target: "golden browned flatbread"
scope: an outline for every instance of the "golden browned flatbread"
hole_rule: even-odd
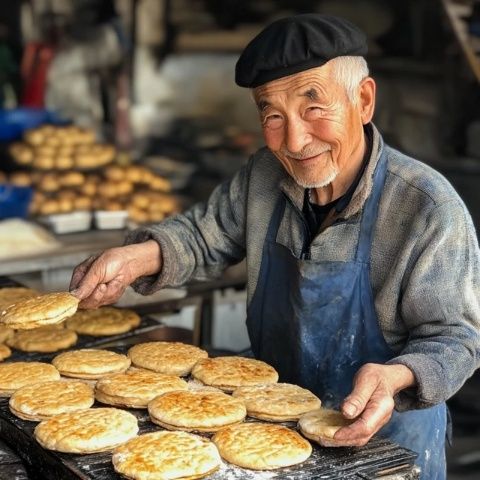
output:
[[[0,343],[4,343],[10,338],[14,335],[14,330],[11,328],[0,325]]]
[[[163,373],[181,376],[188,375],[195,364],[198,360],[208,357],[208,353],[200,348],[190,345],[178,342],[149,342],[136,345],[129,349],[128,354],[135,366]]]
[[[21,387],[36,383],[60,379],[60,374],[54,366],[46,363],[36,362],[10,362],[8,363],[0,364],[0,397],[8,397]]]
[[[236,424],[243,421],[246,415],[246,409],[243,402],[224,393],[220,392],[196,391],[175,391],[160,396],[148,403],[148,411],[153,422],[171,430],[178,430],[208,432],[214,432],[225,426]]]
[[[77,334],[73,331],[68,329],[60,328],[55,325],[49,326],[41,327],[30,330],[20,330],[15,333],[14,336],[7,341],[8,345],[16,349],[28,352],[53,352],[70,347],[76,343],[77,339]]]
[[[355,419],[346,419],[341,412],[335,410],[320,408],[320,409],[309,412],[302,416],[299,420],[298,425],[304,436],[318,443],[323,446],[341,446],[333,437],[338,430],[343,427],[349,425],[355,421]]]
[[[81,334],[96,336],[105,336],[118,334],[127,332],[137,327],[140,323],[140,317],[134,311],[126,309],[122,309],[111,307],[104,307],[94,310],[82,310],[78,311],[71,317],[67,321],[67,327]]]
[[[179,479],[185,480],[202,478],[212,473],[219,468],[221,461],[218,451],[214,444],[205,438],[185,432],[177,432],[159,431],[138,436],[117,448],[113,452],[112,461],[115,471],[129,479],[140,480]]]
[[[230,357],[223,357],[209,358],[198,361],[192,370],[193,377],[205,384],[219,388],[225,391],[230,392],[241,386],[249,386],[261,384],[269,384],[278,382],[278,374],[275,369],[266,363],[258,360],[235,356]]]
[[[38,383],[20,388],[14,392],[9,401],[9,407],[12,413],[20,418],[27,420],[38,421],[48,418],[61,413],[73,412],[79,410],[90,408],[94,402],[94,395],[92,387],[81,381],[72,381],[58,380]]]
[[[245,403],[248,415],[252,417],[270,421],[276,421],[280,422],[289,421],[296,421],[306,412],[320,408],[321,400],[308,390],[302,388],[296,385],[284,383],[272,384],[240,387],[233,392],[234,397],[242,399]]]
[[[9,306],[0,313],[0,323],[16,329],[32,329],[41,326],[59,323],[76,312],[79,301],[76,297],[66,292],[60,292],[47,294],[27,299]]]
[[[24,300],[35,297],[39,296],[41,294],[37,291],[29,288],[19,287],[7,287],[0,289],[0,311],[4,310],[9,306]]]
[[[59,354],[52,360],[52,364],[57,368],[62,375],[69,377],[91,379],[97,379],[110,374],[124,372],[130,365],[130,359],[124,355],[107,350],[93,349],[80,349]]]
[[[8,346],[4,344],[0,344],[0,361],[2,361],[7,358],[11,355],[11,351],[9,347]]]
[[[34,436],[41,446],[47,449],[68,453],[93,453],[111,450],[116,447],[136,436],[138,432],[138,423],[136,417],[127,411],[114,408],[91,408],[89,409],[56,415],[39,423],[34,430]]]
[[[312,454],[312,447],[310,443],[296,432],[280,425],[253,422],[255,423],[245,423],[222,429],[213,436],[213,441],[217,446],[221,455],[226,461],[239,466],[256,470],[269,470],[298,464],[306,460]]]
[[[130,407],[135,408],[146,408],[148,403],[157,396],[171,391],[187,389],[187,383],[178,377],[140,369],[132,369],[122,373],[110,375],[99,380],[96,385],[95,392],[96,399],[101,402],[106,404]]]

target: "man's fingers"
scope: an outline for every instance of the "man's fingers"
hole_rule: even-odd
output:
[[[350,395],[346,397],[342,405],[341,409],[346,418],[354,418],[361,414],[378,386],[378,379],[375,377],[369,374],[367,369],[361,369],[355,378],[353,390]]]
[[[369,402],[361,416],[354,422],[350,425],[342,428],[336,432],[334,439],[345,446],[361,446],[366,444],[370,438],[388,422],[391,417],[394,405],[393,399],[387,396],[377,400]]]
[[[89,266],[88,264],[87,270],[81,279],[72,293],[81,300],[85,299],[91,296],[100,284],[104,283],[105,279],[106,269],[105,261],[101,258],[93,260]]]
[[[117,280],[113,280],[107,284],[101,284],[97,286],[90,296],[82,300],[79,305],[82,308],[86,309],[97,308],[103,305],[108,305],[114,303],[121,297],[125,290],[127,286],[123,284]]]
[[[70,283],[69,290],[71,292],[77,289],[81,281],[90,267],[95,260],[99,256],[95,255],[88,258],[74,269]]]

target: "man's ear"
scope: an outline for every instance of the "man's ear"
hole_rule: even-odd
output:
[[[364,125],[368,124],[372,119],[374,112],[375,106],[376,88],[376,84],[372,77],[366,77],[361,83],[359,89],[359,101],[360,113],[362,121]]]

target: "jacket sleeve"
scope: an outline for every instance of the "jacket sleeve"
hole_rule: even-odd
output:
[[[386,363],[403,364],[413,370],[418,387],[400,392],[396,399],[396,409],[401,410],[430,407],[446,400],[456,393],[479,365],[480,344],[480,254],[475,229],[469,214],[460,200],[454,200],[435,207],[429,217],[424,232],[420,234],[413,256],[410,260],[411,266],[402,286],[400,312],[409,332],[409,339],[405,347],[398,356]]]
[[[246,209],[248,189],[248,179],[252,159],[230,180],[220,185],[215,189],[206,203],[199,203],[184,213],[173,216],[158,224],[138,229],[127,235],[125,244],[140,243],[152,239],[160,244],[163,260],[162,269],[159,275],[140,277],[132,285],[137,292],[146,295],[150,294],[166,286],[180,286],[191,280],[202,280],[218,277],[227,266],[237,263],[245,257],[245,241]]]

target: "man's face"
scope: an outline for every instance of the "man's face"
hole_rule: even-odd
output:
[[[371,120],[371,116],[364,116],[364,99],[361,94],[356,105],[351,102],[344,88],[333,77],[331,64],[327,63],[321,67],[311,69],[267,83],[254,89],[254,97],[259,109],[264,137],[267,145],[278,158],[289,174],[304,188],[320,188],[330,183],[344,170],[352,156],[363,157],[363,124]],[[364,87],[360,86],[359,91]]]

